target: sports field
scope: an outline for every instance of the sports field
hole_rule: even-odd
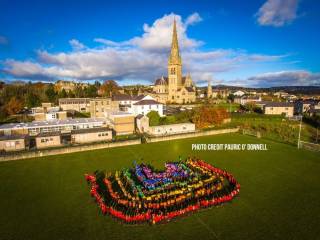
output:
[[[297,149],[293,146],[236,134],[230,134],[140,145],[47,157],[35,159],[0,163],[0,239],[109,239],[198,239],[320,239],[320,154]],[[168,224],[152,225],[125,225],[107,216],[103,216],[91,197],[88,186],[84,178],[84,173],[100,170],[115,171],[131,165],[133,160],[144,161],[161,169],[165,161],[178,160],[179,154],[183,157],[196,156],[233,174],[241,185],[240,195],[231,202],[221,206],[202,210],[194,214],[178,218]],[[191,143],[266,143],[269,151],[191,151]]]

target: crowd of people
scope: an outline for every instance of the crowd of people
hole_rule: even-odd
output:
[[[240,185],[231,174],[221,169],[215,167],[199,159],[189,158],[184,161],[169,163],[165,163],[166,171],[158,172],[151,167],[143,164],[136,165],[132,168],[118,171],[114,174],[102,174],[97,172],[91,175],[85,174],[86,179],[91,185],[91,194],[99,205],[103,214],[108,214],[127,223],[132,223],[132,224],[145,222],[156,223],[168,221],[178,216],[193,212],[203,208],[221,204],[232,200],[240,192]]]

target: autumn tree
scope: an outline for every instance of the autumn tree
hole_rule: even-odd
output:
[[[6,105],[5,109],[6,111],[9,115],[13,115],[17,113],[18,112],[23,109],[23,102],[15,96],[10,99],[10,100]]]
[[[219,108],[207,106],[203,106],[198,109],[195,112],[192,118],[192,121],[196,124],[197,128],[205,128],[209,127],[213,125],[219,125],[224,122],[222,121],[225,119],[230,117],[228,112],[223,108]]]
[[[107,80],[100,86],[99,90],[99,94],[103,96],[109,96],[109,98],[111,94],[113,95],[118,93],[120,88],[116,82],[117,81],[111,80]]]

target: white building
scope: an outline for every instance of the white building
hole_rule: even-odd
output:
[[[131,113],[135,115],[136,116],[140,114],[145,115],[147,115],[150,111],[154,111],[158,112],[160,116],[163,116],[163,104],[159,102],[157,102],[154,98],[149,95],[144,96],[144,95],[135,96],[123,95],[117,95],[119,96],[114,96],[114,101],[118,101],[119,103],[119,108],[123,111]]]
[[[237,91],[232,94],[235,96],[236,96],[240,97],[246,94],[244,93],[246,92],[244,92],[240,90]]]
[[[164,136],[168,135],[181,134],[186,133],[195,132],[195,124],[191,123],[181,123],[179,124],[162,125],[156,126],[149,126],[148,133],[155,136]]]
[[[261,97],[259,96],[243,96],[241,97],[235,97],[234,99],[234,103],[238,103],[239,104],[244,105],[251,102],[255,103],[256,102],[261,102]]]

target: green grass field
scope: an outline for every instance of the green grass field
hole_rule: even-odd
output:
[[[320,154],[297,149],[293,146],[236,134],[196,138],[101,150],[27,160],[0,163],[0,239],[101,239],[200,239],[320,239],[320,186]],[[157,225],[125,225],[107,216],[102,215],[90,195],[88,186],[84,179],[84,173],[90,173],[98,169],[112,171],[130,166],[133,160],[143,159],[161,169],[165,161],[177,160],[179,156],[197,156],[218,167],[225,169],[234,175],[241,185],[240,195],[230,203],[221,206],[203,210],[194,214],[176,219],[170,223]],[[266,143],[269,151],[191,151],[191,143]]]

